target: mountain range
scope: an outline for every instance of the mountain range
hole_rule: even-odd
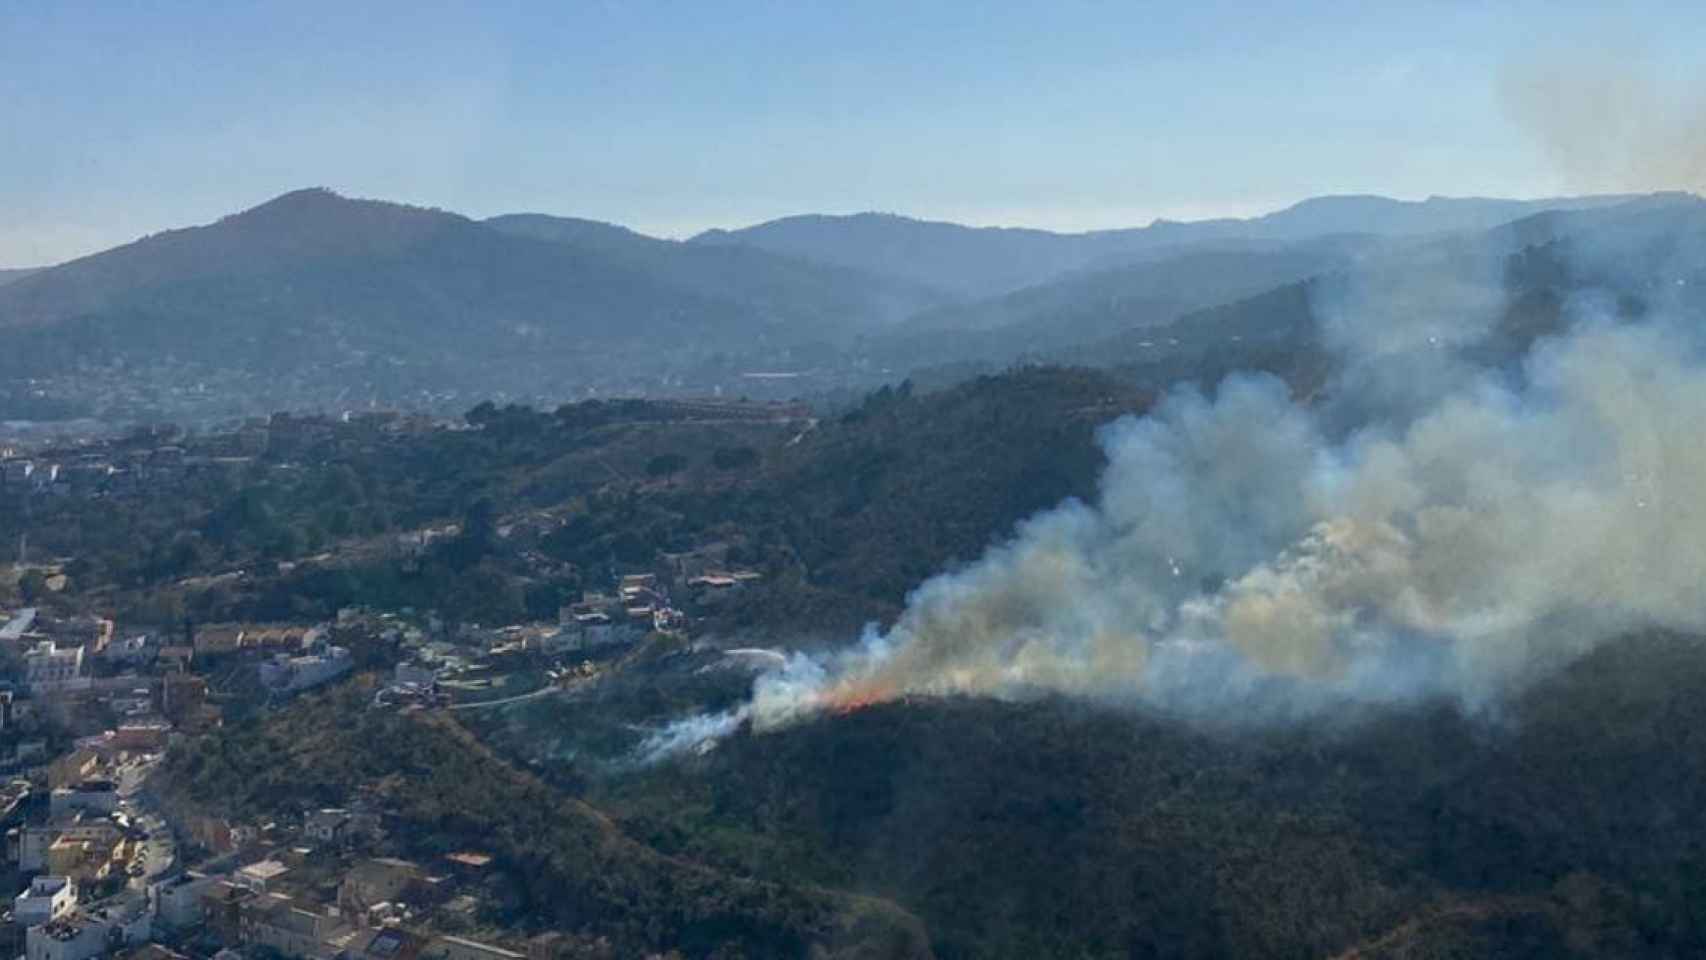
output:
[[[1524,201],[1499,199],[1434,197],[1416,203],[1375,196],[1329,196],[1310,199],[1273,213],[1249,219],[1219,219],[1190,222],[1159,220],[1147,227],[1066,234],[1030,229],[964,226],[875,213],[840,216],[810,215],[784,218],[733,231],[711,230],[692,238],[699,244],[740,244],[889,275],[907,277],[971,299],[996,296],[1041,283],[1066,273],[1138,259],[1153,259],[1204,246],[1225,246],[1233,249],[1266,248],[1339,233],[1394,237],[1484,229],[1544,210],[1590,209],[1622,202],[1628,197],[1601,196]]]
[[[1646,199],[1606,196],[1530,201],[1436,198],[1415,202],[1360,196],[1315,198],[1269,215],[1071,234],[1028,229],[978,228],[879,214],[793,217],[674,242],[598,221],[524,213],[484,219],[308,189],[296,191],[207,225],[173,230],[46,269],[0,273],[0,419],[80,415],[114,421],[159,418],[199,421],[285,409],[396,406],[458,412],[486,398],[547,403],[591,395],[659,393],[786,397],[863,390],[917,371],[1082,355],[1088,345],[1128,340],[1191,315],[1319,276],[1397,262],[1432,243],[1453,242],[1512,249],[1646,210],[1692,217],[1698,205],[1672,195]]]

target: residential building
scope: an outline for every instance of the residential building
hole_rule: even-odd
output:
[[[156,943],[147,943],[139,946],[121,951],[115,955],[116,960],[190,960],[187,956],[169,947]]]
[[[50,874],[68,877],[81,884],[92,885],[111,873],[115,861],[123,852],[123,843],[107,846],[95,840],[61,835],[48,847],[45,857],[45,868]]]
[[[154,894],[157,922],[167,929],[179,930],[197,926],[204,922],[204,898],[223,878],[188,871],[155,885]]]
[[[410,861],[393,858],[372,858],[358,863],[349,869],[339,886],[337,900],[340,910],[350,916],[361,916],[377,904],[399,900],[423,878],[423,872],[418,865]]]
[[[228,945],[238,945],[241,941],[241,921],[243,905],[258,896],[252,890],[224,880],[217,880],[202,895],[202,913],[204,926],[220,941]]]
[[[18,894],[14,900],[13,921],[25,928],[45,924],[64,916],[74,910],[78,902],[76,882],[65,876],[45,875],[34,878],[28,888]]]
[[[117,640],[109,644],[104,653],[107,660],[113,663],[126,666],[144,666],[154,660],[158,652],[158,645],[146,633]]]
[[[260,894],[266,894],[275,890],[284,875],[289,872],[289,868],[280,861],[269,859],[250,864],[233,871],[232,881]]]
[[[89,779],[72,786],[56,787],[50,795],[50,815],[55,818],[64,818],[78,811],[102,815],[111,814],[118,809],[119,796],[114,781],[99,779]]]
[[[56,759],[48,768],[48,781],[51,788],[65,787],[91,779],[101,768],[101,756],[97,750],[87,746],[76,748]]]
[[[260,679],[263,687],[276,694],[292,693],[321,685],[347,673],[352,669],[353,660],[347,648],[327,645],[322,653],[300,656],[278,655],[260,665]]]
[[[608,613],[595,611],[571,614],[568,624],[562,627],[556,634],[546,638],[543,648],[546,653],[553,655],[595,649],[632,640],[638,635],[631,623],[617,623]]]
[[[198,626],[193,632],[193,645],[195,655],[202,658],[237,652],[243,645],[246,631],[241,625],[227,624]]]
[[[148,721],[144,720],[120,724],[114,732],[113,743],[118,749],[140,752],[158,752],[166,748],[171,731],[171,724],[160,721]]]
[[[424,664],[409,662],[404,662],[397,665],[394,672],[394,683],[400,685],[411,685],[423,688],[430,688],[436,683],[438,671],[435,667]]]
[[[157,652],[156,659],[163,671],[169,676],[173,673],[182,674],[186,672],[194,657],[194,647],[186,644],[170,644],[161,646]]]
[[[395,927],[382,927],[377,929],[357,931],[346,941],[340,944],[342,956],[350,960],[417,960],[429,942],[417,934]]]
[[[34,624],[38,614],[37,608],[30,607],[16,610],[9,619],[0,625],[0,642],[11,644],[19,642],[24,635],[29,632]]]
[[[241,942],[246,945],[257,945],[270,948],[287,957],[302,960],[331,960],[339,951],[329,941],[345,931],[340,918],[334,915],[300,907],[289,898],[273,894],[259,895],[244,903],[241,909]]]
[[[79,645],[60,648],[51,640],[44,640],[38,643],[23,656],[25,681],[32,690],[53,690],[64,689],[74,686],[80,678],[85,648]]]
[[[112,820],[104,818],[89,818],[78,812],[71,817],[45,824],[24,826],[20,831],[19,868],[25,872],[39,871],[56,872],[49,868],[49,852],[62,838],[74,843],[89,842],[92,849],[111,851],[123,840],[123,833]],[[71,857],[70,851],[62,851],[61,857]]]
[[[349,836],[352,817],[347,810],[340,808],[325,808],[308,814],[304,822],[304,836],[323,844],[334,845],[343,842]]]
[[[109,953],[114,946],[109,926],[74,913],[43,925],[28,928],[25,935],[25,960],[91,960]]]
[[[144,898],[137,897],[108,901],[69,914],[42,926],[30,928],[26,934],[26,960],[90,960],[127,945],[146,943],[152,935],[152,915]]]
[[[206,703],[207,684],[205,679],[196,675],[184,673],[164,675],[161,680],[161,712],[173,724],[181,728],[193,725]],[[160,652],[163,660],[166,656],[166,648]]]
[[[0,464],[0,479],[7,490],[21,491],[29,488],[32,484],[33,475],[36,469],[36,465],[33,461],[25,459],[9,459]]]
[[[460,851],[444,855],[444,859],[451,867],[454,872],[465,879],[476,880],[484,877],[490,869],[494,859],[490,854],[474,851]]]

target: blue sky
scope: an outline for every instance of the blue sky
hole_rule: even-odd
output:
[[[1687,172],[1568,163],[1509,108],[1512,71],[1593,61],[1585,82],[1631,65],[1665,97],[1703,85],[1694,61],[1706,37],[1706,14],[1687,4],[1626,6],[1616,14],[1565,3],[888,3],[742,2],[222,3],[15,0],[0,5],[0,266],[55,262],[169,227],[204,222],[303,185],[484,215],[525,210],[608,219],[667,236],[809,211],[883,210],[967,222],[1081,229],[1269,210],[1317,193],[1541,195],[1574,190],[1686,186]]]

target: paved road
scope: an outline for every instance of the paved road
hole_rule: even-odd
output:
[[[550,683],[536,690],[511,697],[495,700],[473,702],[453,704],[448,707],[451,711],[496,707],[523,702],[536,699],[556,693],[566,692],[569,688]]]
[[[134,890],[144,890],[149,883],[170,872],[176,863],[177,855],[175,839],[167,821],[150,806],[148,794],[141,789],[158,763],[158,757],[148,761],[127,763],[119,769],[117,788],[120,795],[121,807],[147,835],[142,844],[138,864],[141,868],[140,874],[130,878],[127,885]]]

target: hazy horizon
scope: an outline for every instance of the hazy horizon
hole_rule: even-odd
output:
[[[1063,227],[1021,222],[982,222],[921,215],[901,210],[872,209],[846,210],[803,210],[749,222],[710,223],[672,232],[645,229],[628,222],[587,217],[577,212],[536,209],[511,209],[474,213],[437,203],[355,194],[329,186],[316,184],[279,191],[203,221],[164,224],[156,229],[54,261],[38,263],[0,262],[0,270],[33,270],[46,269],[142,240],[163,232],[206,226],[297,192],[325,189],[344,199],[359,202],[377,202],[442,211],[479,221],[509,215],[537,215],[573,219],[594,220],[658,239],[684,241],[713,229],[733,230],[796,217],[819,216],[838,218],[865,216],[890,216],[918,222],[942,223],[973,228],[1037,230],[1065,235],[1147,227],[1160,222],[1188,223],[1224,219],[1255,219],[1282,211],[1311,200],[1362,197],[1385,199],[1417,204],[1431,200],[1491,200],[1542,201],[1584,196],[1547,194],[1528,196],[1507,196],[1431,194],[1404,198],[1387,194],[1329,192],[1297,198],[1277,205],[1177,216],[1162,214],[1143,220],[1082,227]]]

